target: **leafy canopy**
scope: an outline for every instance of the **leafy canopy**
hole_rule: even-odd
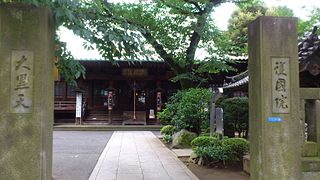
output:
[[[228,22],[229,24],[228,26],[227,37],[230,37],[230,44],[229,48],[230,54],[237,55],[247,55],[248,49],[248,45],[247,43],[248,39],[247,35],[248,29],[248,25],[259,16],[276,16],[293,17],[294,15],[293,11],[289,8],[285,6],[281,6],[267,7],[263,1],[259,0],[252,0],[251,3],[247,3],[238,5],[238,7],[232,15]],[[299,38],[302,38],[306,32],[310,32],[313,26],[319,24],[320,20],[320,12],[319,8],[315,8],[311,13],[308,20],[304,21],[299,18],[298,21],[298,34]]]
[[[48,6],[53,12],[57,23],[56,28],[62,25],[72,30],[77,35],[83,38],[88,42],[84,46],[89,49],[93,48],[92,44],[98,49],[103,58],[113,61],[115,59],[135,60],[152,58],[156,55],[161,58],[170,65],[173,69],[177,76],[174,80],[179,80],[183,88],[188,88],[200,83],[205,82],[209,74],[219,72],[230,68],[227,64],[228,58],[225,57],[227,46],[226,38],[216,27],[211,14],[215,7],[225,2],[233,2],[239,4],[242,2],[251,2],[251,0],[160,0],[155,0],[137,4],[113,4],[103,0],[97,0],[93,1],[89,0],[70,1],[58,0],[0,0],[1,3],[10,3],[14,2]],[[65,79],[77,78],[84,73],[84,69],[68,55],[66,60],[67,64],[58,66],[65,76],[70,76]],[[206,55],[202,58],[196,56],[196,51],[202,50]],[[80,73],[74,75],[74,71],[67,71],[77,66]],[[60,58],[67,57],[60,53]],[[69,65],[69,68],[61,68]]]

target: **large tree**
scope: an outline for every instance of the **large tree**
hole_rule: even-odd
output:
[[[72,30],[76,34],[88,41],[85,47],[90,48],[94,45],[105,59],[113,61],[115,59],[136,60],[155,57],[163,59],[174,71],[177,75],[175,80],[179,80],[182,88],[186,88],[193,87],[204,81],[210,73],[216,73],[222,70],[227,70],[229,67],[226,62],[225,52],[227,45],[226,39],[215,25],[212,15],[214,8],[225,2],[230,2],[251,1],[253,0],[151,0],[136,4],[112,4],[105,0],[97,0],[93,1],[87,0],[75,1],[51,0],[0,0],[0,2],[15,2],[30,3],[36,5],[48,5],[54,12],[57,23],[57,27],[63,25]],[[63,43],[57,43],[61,58],[57,63],[59,68],[63,70],[65,77],[70,75],[70,79],[80,76],[84,69],[78,64],[72,60],[72,56],[65,51],[65,47]],[[203,51],[204,56],[200,57],[196,57],[196,51]]]
[[[226,36],[230,38],[229,52],[233,55],[247,55],[248,47],[247,40],[248,42],[247,32],[248,34],[248,24],[257,18],[257,17],[265,15],[267,9],[265,5],[262,1],[258,0],[254,0],[250,3],[248,3],[244,5],[239,5],[237,9],[233,12],[228,22],[228,31],[226,32]]]
[[[226,33],[230,39],[230,44],[229,48],[231,54],[236,55],[247,55],[248,49],[248,45],[247,43],[248,39],[247,34],[248,29],[248,25],[259,16],[274,16],[293,17],[294,15],[293,11],[289,8],[285,6],[278,6],[268,7],[260,0],[253,0],[251,3],[247,3],[243,5],[238,6],[238,7],[233,13],[229,21],[228,30]],[[312,10],[308,20],[303,20],[299,18],[298,21],[298,32],[299,38],[302,38],[305,34],[311,31],[313,26],[318,24],[319,26],[320,20],[320,11],[318,7]]]
[[[178,80],[183,88],[193,87],[204,81],[209,73],[216,73],[222,70],[227,70],[229,67],[226,62],[225,51],[227,46],[226,39],[216,26],[212,17],[212,12],[214,8],[227,0],[156,0],[135,4],[112,4],[105,1],[100,3],[102,11],[93,13],[91,19],[79,18],[82,22],[79,24],[86,24],[86,33],[82,33],[82,27],[71,21],[64,25],[73,30],[77,34],[95,44],[103,56],[111,60],[115,58],[125,58],[130,60],[137,59],[154,57],[155,54],[166,62],[173,69],[177,76],[174,80]],[[196,52],[200,50],[204,52],[205,56],[201,57],[196,57]]]

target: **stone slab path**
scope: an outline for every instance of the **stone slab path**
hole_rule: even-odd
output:
[[[101,155],[89,179],[90,180],[199,180],[176,156],[172,151],[165,147],[157,137],[151,131],[115,131]]]

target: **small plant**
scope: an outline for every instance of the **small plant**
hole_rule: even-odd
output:
[[[163,127],[162,127],[160,131],[161,134],[164,135],[173,135],[176,131],[176,127],[171,125],[167,125]]]
[[[168,144],[169,143],[173,142],[172,141],[172,136],[168,134],[165,134],[163,137],[163,141]]]

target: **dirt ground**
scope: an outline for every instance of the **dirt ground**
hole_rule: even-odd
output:
[[[225,167],[227,168],[218,167],[214,167],[200,166],[191,162],[189,162],[189,158],[178,158],[200,179],[201,180],[250,180],[250,176],[246,173],[243,170],[243,168],[241,164]],[[165,146],[170,149],[170,145],[166,144],[160,137],[160,139]]]
[[[224,168],[220,168],[201,166],[197,165],[193,163],[188,162],[188,159],[186,158],[180,158],[195,175],[201,180],[250,180],[250,176],[244,172],[242,171],[242,167],[241,165]]]

